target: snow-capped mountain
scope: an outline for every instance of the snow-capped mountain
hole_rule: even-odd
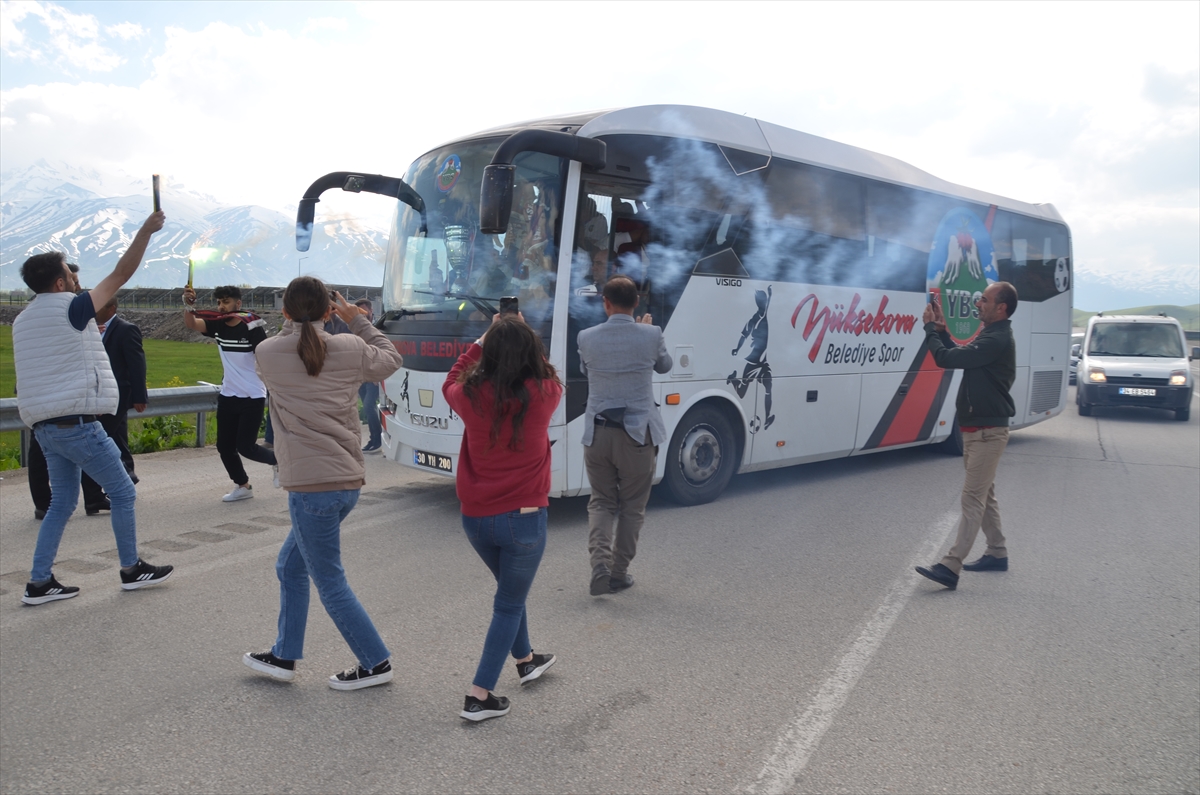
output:
[[[129,281],[129,287],[179,287],[186,283],[189,257],[197,248],[194,285],[205,288],[222,284],[285,286],[299,272],[316,275],[335,284],[379,285],[382,281],[382,256],[387,237],[383,232],[342,221],[317,218],[311,249],[302,255],[295,249],[294,218],[260,206],[228,206],[171,180],[169,203],[164,195],[168,219],[165,228],[155,235],[138,273]],[[33,166],[0,174],[0,275],[3,289],[23,289],[18,270],[28,256],[53,249],[65,251],[69,260],[80,264],[84,285],[94,284],[111,270],[152,208],[150,179],[118,174],[106,174],[40,161]]]

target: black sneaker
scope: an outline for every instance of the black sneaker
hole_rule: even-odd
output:
[[[923,576],[942,585],[950,590],[956,590],[959,576],[943,564],[939,563],[929,567],[916,567],[916,571]]]
[[[524,662],[516,663],[517,672],[520,678],[520,683],[523,684],[536,680],[550,667],[556,662],[556,658],[553,654],[545,655],[534,653],[531,660]]]
[[[334,689],[343,690],[355,690],[383,684],[391,681],[393,677],[393,670],[389,660],[385,660],[368,671],[361,666],[350,669],[334,675],[329,678],[329,686]]]
[[[133,570],[128,572],[122,569],[120,574],[122,583],[122,588],[126,590],[132,590],[159,583],[167,579],[173,571],[173,566],[154,566],[146,563],[139,558]]]
[[[508,698],[489,693],[486,700],[480,700],[467,694],[465,701],[460,717],[472,721],[477,722],[506,715],[510,710],[510,703]]]
[[[243,657],[243,661],[246,665],[254,670],[265,674],[273,678],[285,681],[292,681],[295,676],[295,661],[275,657],[271,651],[255,653],[246,653]]]
[[[72,598],[78,595],[80,588],[64,586],[52,576],[49,581],[39,586],[31,582],[27,584],[22,600],[24,604],[37,605],[52,601]]]
[[[607,565],[601,564],[597,564],[593,569],[590,581],[590,595],[594,596],[605,595],[611,593],[610,578],[610,571]]]

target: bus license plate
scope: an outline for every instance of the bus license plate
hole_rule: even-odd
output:
[[[1151,397],[1156,396],[1156,389],[1149,388],[1120,387],[1118,391],[1119,395],[1134,396],[1146,396]]]
[[[451,457],[436,454],[419,450],[414,450],[414,463],[418,466],[426,467],[449,473],[453,472],[452,461]]]

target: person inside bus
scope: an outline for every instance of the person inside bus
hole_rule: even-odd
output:
[[[626,275],[638,286],[640,293],[644,288],[647,276],[647,260],[645,249],[649,241],[649,224],[631,215],[632,205],[627,202],[621,202],[622,207],[629,209],[623,211],[621,215],[614,218],[614,232],[613,247],[615,256],[614,275]]]
[[[591,257],[599,253],[607,255],[608,241],[608,220],[599,212],[595,200],[589,196],[581,202],[580,219],[580,227],[581,231],[577,246]]]
[[[493,610],[481,657],[460,716],[474,722],[502,716],[510,711],[509,699],[492,694],[508,653],[516,660],[516,671],[522,686],[537,679],[557,661],[553,654],[534,653],[530,642],[525,603],[546,546],[548,499],[551,481],[551,449],[547,427],[564,391],[554,367],[548,363],[540,337],[526,324],[523,315],[495,314],[489,330],[460,356],[441,387],[447,403],[461,417],[464,427],[455,485],[461,504],[462,522],[467,538],[497,581]]]

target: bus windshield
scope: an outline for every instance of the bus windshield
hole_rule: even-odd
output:
[[[502,297],[518,297],[520,310],[529,324],[550,323],[555,286],[557,238],[566,170],[565,161],[545,154],[525,151],[516,157],[512,213],[507,231],[499,236],[479,232],[478,215],[482,173],[503,138],[457,144],[428,153],[413,163],[404,178],[424,199],[427,210],[427,234],[422,235],[420,213],[398,201],[385,260],[383,294],[385,318],[405,321],[402,327],[388,328],[391,333],[435,334],[442,337],[477,336],[484,329],[475,327],[492,319]]]

